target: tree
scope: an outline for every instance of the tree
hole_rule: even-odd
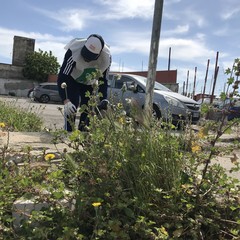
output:
[[[28,54],[26,57],[25,65],[23,69],[23,76],[29,79],[30,79],[41,82],[47,81],[48,75],[51,74],[57,74],[59,69],[60,65],[57,61],[57,57],[53,56],[51,51],[47,52],[45,50],[45,52],[40,49],[39,48],[39,52],[34,51],[34,52]]]

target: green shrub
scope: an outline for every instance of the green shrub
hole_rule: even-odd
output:
[[[48,75],[51,74],[57,74],[60,66],[55,56],[53,56],[51,51],[47,52],[43,52],[40,48],[38,52],[29,53],[26,58],[26,63],[23,69],[23,74],[26,78],[42,82],[47,81]]]

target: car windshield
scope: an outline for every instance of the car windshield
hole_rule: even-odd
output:
[[[171,93],[171,90],[163,85],[155,81],[154,89],[157,90],[166,91],[170,91]],[[136,79],[146,87],[147,79],[146,77],[138,76],[134,76]]]

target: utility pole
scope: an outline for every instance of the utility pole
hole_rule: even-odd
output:
[[[189,77],[189,69],[187,72],[186,88],[186,91],[185,96],[188,96],[188,91]]]
[[[197,67],[195,67],[194,81],[193,90],[192,95],[192,99],[196,100],[195,99],[195,95],[196,87],[196,79],[197,71]]]
[[[206,73],[205,78],[203,91],[202,96],[202,104],[204,102],[206,87],[207,80],[208,76],[208,72],[209,68],[210,59],[208,59]]]
[[[218,63],[218,60],[219,52],[217,52],[216,57],[215,67],[213,83],[212,92],[210,100],[210,104],[214,103],[213,102],[215,89],[218,73],[219,69]]]
[[[169,53],[168,66],[168,71],[170,71],[170,67],[171,59],[171,46],[169,49]]]
[[[152,32],[151,41],[150,52],[148,68],[148,72],[146,88],[146,92],[145,105],[144,110],[148,119],[151,119],[152,117],[153,97],[154,87],[156,76],[156,70],[158,53],[160,34],[162,17],[163,5],[164,0],[155,0],[154,12],[153,21]]]

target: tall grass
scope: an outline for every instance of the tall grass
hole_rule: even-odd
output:
[[[0,101],[0,122],[4,123],[8,129],[8,130],[13,131],[22,131],[29,132],[33,131],[36,132],[41,131],[42,125],[43,127],[43,122],[41,118],[32,111],[32,109],[27,110],[20,107],[15,104],[8,102]]]

